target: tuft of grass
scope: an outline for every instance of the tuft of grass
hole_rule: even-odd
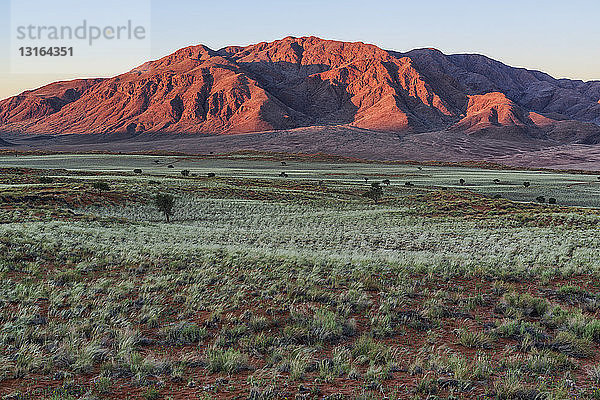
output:
[[[208,370],[213,373],[219,372],[234,373],[248,368],[248,357],[239,351],[232,348],[224,349],[213,346],[206,349],[205,356]]]
[[[579,358],[587,358],[593,356],[594,352],[595,352],[592,344],[590,340],[586,338],[580,338],[572,332],[564,331],[560,331],[556,336],[553,342],[553,346],[559,351],[567,355]]]
[[[600,384],[600,364],[596,364],[588,368],[587,373],[587,374],[594,383],[599,384]]]
[[[491,348],[493,341],[491,337],[484,333],[479,331],[472,331],[465,328],[457,330],[458,343],[466,347],[471,348],[475,348],[482,349]]]
[[[197,343],[208,336],[206,328],[198,326],[197,324],[186,321],[181,321],[168,327],[163,330],[163,334],[167,342],[176,345],[183,345]]]
[[[503,302],[507,308],[507,312],[510,314],[516,314],[516,316],[525,316],[533,318],[540,318],[548,312],[550,308],[550,304],[546,299],[535,297],[526,292],[521,294],[514,292],[506,293],[503,297]]]

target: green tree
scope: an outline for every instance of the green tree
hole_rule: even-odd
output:
[[[163,194],[161,193],[156,195],[155,200],[155,204],[159,210],[165,217],[167,222],[169,222],[169,218],[173,215],[174,196],[167,194]]]
[[[369,198],[375,202],[377,204],[379,200],[383,197],[383,189],[380,184],[380,183],[377,182],[373,182],[370,189],[363,194],[363,196]]]

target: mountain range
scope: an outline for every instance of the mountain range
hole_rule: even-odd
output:
[[[371,133],[386,133],[398,137],[431,133],[453,137],[467,136],[471,139],[490,140],[512,143],[539,143],[539,148],[564,145],[594,145],[600,143],[600,81],[588,82],[554,78],[543,72],[511,67],[482,55],[468,54],[446,55],[435,49],[418,49],[404,53],[385,50],[370,44],[325,40],[315,37],[288,37],[280,40],[241,47],[235,46],[214,50],[202,45],[190,46],[111,78],[83,79],[53,83],[0,101],[0,131],[19,137],[24,134],[124,134],[149,137],[160,134],[228,135],[246,133],[286,131],[292,132],[335,131],[359,132],[367,142]]]

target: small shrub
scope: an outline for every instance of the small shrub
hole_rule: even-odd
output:
[[[143,172],[142,169],[135,169],[132,171],[136,174],[141,174]]]
[[[190,171],[188,170],[182,170],[181,173],[182,176],[186,177],[190,175]]]
[[[597,384],[600,384],[600,364],[598,364],[590,367],[587,372],[588,375],[593,382]]]
[[[154,388],[149,388],[144,392],[143,397],[146,400],[155,400],[159,398],[160,396],[160,394],[158,390]]]
[[[557,202],[558,201],[554,198],[549,198],[548,201],[549,204],[556,204]]]
[[[109,393],[111,389],[112,383],[110,378],[102,376],[99,377],[94,380],[94,388],[98,393],[105,394]]]
[[[523,181],[523,186],[527,188],[530,187],[531,183],[529,181],[525,181],[524,183]]]
[[[99,181],[101,182],[93,182],[92,185],[93,188],[102,191],[109,191],[110,189],[110,187],[108,183]]]

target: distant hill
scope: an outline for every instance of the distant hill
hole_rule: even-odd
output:
[[[113,134],[146,135],[150,133],[231,134],[330,127],[338,129],[360,129],[366,143],[372,132],[397,133],[402,136],[430,132],[462,133],[484,141],[490,139],[517,143],[537,141],[545,145],[594,144],[600,143],[600,81],[587,82],[554,78],[542,72],[511,67],[481,55],[446,55],[435,49],[420,49],[403,53],[387,51],[370,44],[325,40],[314,37],[288,37],[274,42],[214,50],[202,45],[186,47],[158,60],[148,62],[126,73],[107,79],[84,79],[55,83],[0,101],[0,131],[29,134]]]

